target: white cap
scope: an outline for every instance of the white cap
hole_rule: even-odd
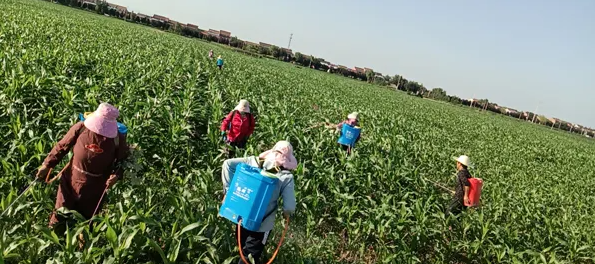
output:
[[[358,112],[354,112],[350,114],[346,117],[349,119],[358,119],[359,112],[358,114]]]

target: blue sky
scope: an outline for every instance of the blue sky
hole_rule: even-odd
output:
[[[534,111],[538,107],[538,113],[589,126],[595,128],[595,23],[595,0],[508,0],[488,1],[466,0],[445,1],[433,0],[398,1],[304,0],[296,1],[252,0],[200,1],[194,0],[111,0],[116,3],[127,6],[129,10],[150,15],[156,13],[184,23],[193,23],[204,29],[223,29],[242,39],[256,42],[260,41],[286,47],[290,33],[294,34],[291,46],[293,50],[323,58],[331,62],[347,66],[369,67],[386,75],[399,74],[410,80],[421,82],[428,88],[441,87],[451,94],[464,98],[486,98],[493,102],[520,110]]]

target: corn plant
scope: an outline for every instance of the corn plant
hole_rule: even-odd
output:
[[[0,210],[7,210],[0,222],[0,263],[236,263],[237,247],[232,224],[217,216],[221,198],[220,174],[223,157],[219,131],[220,120],[241,99],[248,99],[257,117],[256,130],[243,154],[254,155],[271,147],[277,140],[288,139],[294,146],[300,164],[295,173],[298,208],[276,263],[593,263],[595,256],[595,174],[595,147],[591,141],[507,118],[409,96],[388,89],[264,58],[251,58],[219,45],[169,34],[135,24],[41,1],[27,0],[5,0],[0,2],[0,172]],[[94,110],[100,102],[111,102],[121,110],[120,120],[129,127],[128,141],[133,147],[124,179],[108,192],[108,205],[90,221],[81,219],[60,235],[46,225],[54,206],[57,184],[37,185],[7,209],[29,182],[48,152],[76,121],[78,113]],[[470,173],[485,180],[481,207],[467,211],[456,218],[442,213],[451,197],[424,180],[429,179],[453,187],[455,170],[452,155],[469,154],[477,165]],[[323,127],[310,127],[319,122],[340,122],[351,111],[360,111],[364,135],[350,156],[345,155],[336,144],[338,134]],[[226,58],[226,68],[222,72],[205,56],[210,49]],[[268,247],[278,241],[282,225],[277,224]],[[68,157],[54,171],[60,170]]]

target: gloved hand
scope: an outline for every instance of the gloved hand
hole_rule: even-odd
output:
[[[41,180],[45,180],[48,174],[51,169],[44,164],[38,170],[36,176],[37,179]]]
[[[221,135],[223,136],[227,134],[227,132],[225,131],[221,131]]]

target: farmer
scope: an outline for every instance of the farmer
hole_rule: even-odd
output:
[[[99,203],[104,191],[114,185],[123,175],[123,170],[120,165],[126,159],[128,154],[125,134],[119,133],[116,120],[119,115],[119,110],[110,104],[101,103],[97,110],[88,116],[84,122],[79,122],[72,126],[66,134],[51,151],[37,172],[37,177],[42,178],[47,175],[50,169],[55,167],[72,149],[73,155],[70,161],[61,172],[61,179],[56,197],[55,210],[62,207],[76,211],[87,219],[92,218],[95,210]],[[49,226],[62,229],[66,219],[53,211]]]
[[[451,214],[456,215],[467,208],[464,204],[468,204],[470,185],[469,178],[472,178],[467,168],[472,166],[469,156],[463,155],[455,159],[457,170],[458,171],[456,179],[455,193],[453,199],[447,209],[446,214]]]
[[[208,54],[209,59],[212,59],[213,57],[213,50],[211,49]]]
[[[238,104],[223,120],[220,128],[223,139],[229,146],[228,151],[228,158],[234,157],[235,152],[234,148],[244,149],[250,136],[251,136],[255,128],[255,120],[253,115],[251,114],[249,102],[246,100],[241,100]]]
[[[222,69],[224,62],[221,55],[219,55],[217,59],[217,63],[216,61],[217,67],[220,69],[218,70],[222,70]]]
[[[347,120],[344,121],[336,125],[336,130],[340,132],[339,144],[342,148],[344,150],[349,154],[351,153],[351,150],[360,139],[361,137],[359,126],[359,116],[358,112],[353,112],[347,116]],[[349,140],[346,137],[347,129],[343,126],[347,126],[350,128],[356,129],[357,135],[355,139]]]
[[[269,234],[274,226],[277,208],[278,199],[283,198],[283,214],[286,219],[295,212],[296,204],[293,175],[291,171],[297,169],[297,161],[293,153],[292,145],[286,141],[278,141],[272,149],[264,152],[257,157],[251,157],[231,159],[224,161],[222,169],[222,180],[225,194],[228,190],[236,168],[241,163],[245,163],[255,167],[262,165],[263,170],[273,174],[279,179],[276,187],[272,194],[271,199],[266,210],[262,223],[258,231],[254,232],[240,227],[241,234],[240,238],[243,255],[248,259],[250,254],[254,258],[255,263],[259,264]],[[238,264],[243,264],[242,258]],[[236,239],[238,234],[236,232]]]

